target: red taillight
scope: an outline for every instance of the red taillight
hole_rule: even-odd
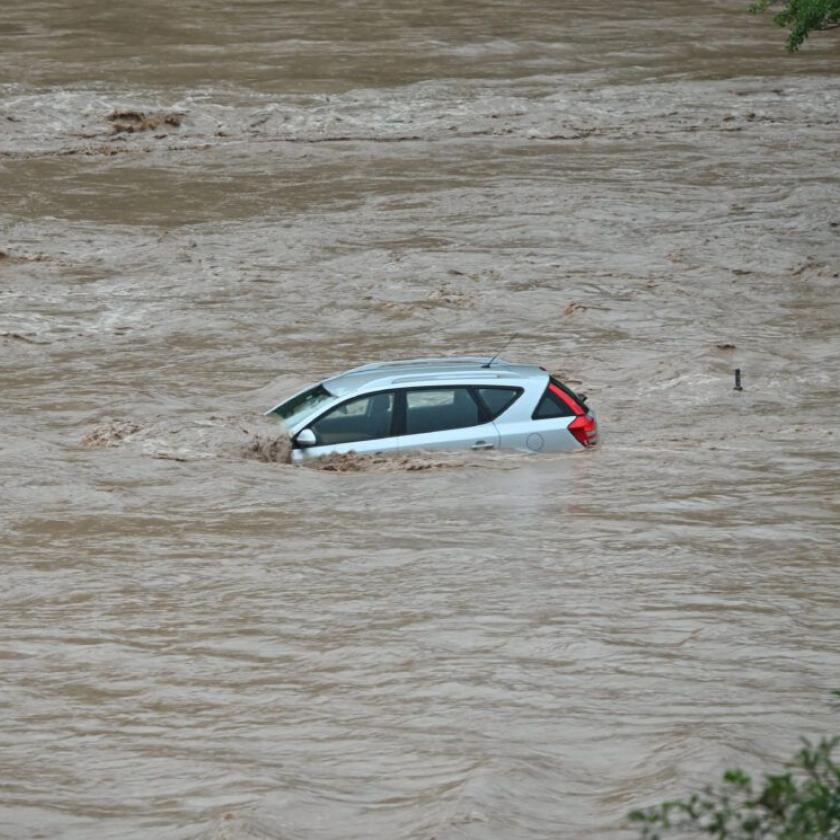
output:
[[[595,418],[590,415],[578,415],[570,424],[567,428],[581,445],[585,447],[594,446],[597,442],[597,424]]]

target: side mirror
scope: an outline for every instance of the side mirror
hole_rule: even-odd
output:
[[[317,439],[315,434],[311,428],[305,428],[295,437],[295,446],[302,448],[313,446],[317,444]]]

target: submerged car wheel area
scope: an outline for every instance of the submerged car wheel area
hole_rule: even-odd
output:
[[[284,423],[293,441],[292,461],[335,453],[393,453],[421,449],[468,449],[472,450],[513,449],[542,452],[576,451],[597,444],[597,421],[583,394],[577,394],[538,366],[507,363],[496,358],[453,357],[372,364],[346,371],[298,393],[265,413],[277,415]]]

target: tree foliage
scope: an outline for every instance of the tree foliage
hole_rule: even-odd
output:
[[[749,9],[756,14],[775,6],[781,7],[774,16],[774,20],[777,24],[790,30],[786,43],[787,50],[793,52],[797,50],[812,31],[830,29],[840,26],[840,0],[756,0]]]
[[[708,787],[684,800],[666,802],[658,806],[632,812],[629,819],[639,824],[643,840],[660,840],[666,833],[672,836],[710,836],[720,840],[840,840],[840,767],[831,758],[840,738],[822,739],[817,745],[806,741],[791,763],[787,772],[765,776],[760,788],[755,787],[750,776],[741,770],[730,770],[725,773],[721,785]]]

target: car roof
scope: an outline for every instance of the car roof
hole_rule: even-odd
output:
[[[513,364],[499,358],[470,356],[458,356],[373,363],[352,369],[324,380],[322,384],[333,395],[342,396],[360,391],[392,387],[416,387],[425,385],[466,383],[507,384],[523,384],[527,381],[544,380],[548,374],[536,365]]]

